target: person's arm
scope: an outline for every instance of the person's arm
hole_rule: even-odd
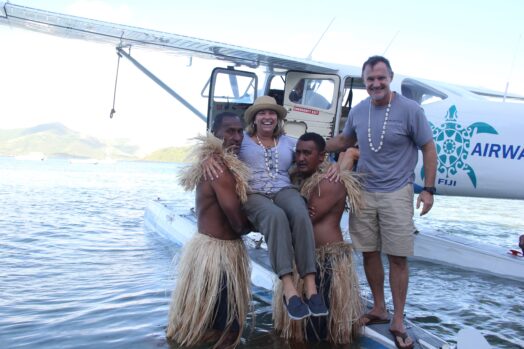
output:
[[[355,164],[355,163],[359,158],[360,153],[358,148],[353,147],[349,147],[345,152],[341,152],[339,155],[338,162],[339,165],[341,170],[347,170],[352,171]]]
[[[215,192],[219,205],[227,218],[233,230],[239,235],[250,232],[250,225],[245,215],[242,210],[240,201],[236,192],[236,182],[233,176],[229,170],[224,170],[226,171],[215,180],[210,182]]]
[[[331,213],[334,206],[340,199],[341,195],[345,196],[345,191],[342,187],[340,183],[331,182],[326,180],[322,180],[319,184],[320,190],[315,189],[312,190],[308,203],[310,213],[310,217],[313,224],[322,221],[325,217]],[[320,192],[320,197],[318,194],[319,190]],[[313,214],[310,212],[313,211]]]
[[[424,187],[434,187],[435,185],[436,172],[437,162],[437,155],[435,145],[433,140],[432,140],[422,146],[423,164],[425,178],[424,179]],[[419,208],[421,203],[423,203],[423,206],[420,215],[424,215],[429,212],[432,207],[434,199],[433,194],[426,191],[421,191],[417,199],[417,209]]]
[[[339,133],[338,135],[328,140],[327,139],[326,145],[326,149],[325,147],[326,152],[332,152],[344,150],[349,147],[355,144],[357,140],[353,137],[347,136],[342,133]]]
[[[325,178],[331,181],[336,182],[340,181],[340,172],[343,170],[352,170],[355,162],[358,160],[360,154],[358,149],[354,147],[350,147],[347,151],[340,153],[337,163],[334,163],[329,166],[326,172]]]

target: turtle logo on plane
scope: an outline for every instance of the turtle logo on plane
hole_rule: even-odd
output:
[[[465,171],[472,183],[473,187],[477,188],[477,178],[474,170],[467,162],[468,155],[470,155],[471,147],[471,140],[474,135],[483,133],[492,134],[499,134],[490,124],[482,122],[476,122],[464,128],[458,121],[458,114],[456,106],[452,105],[447,112],[445,118],[445,122],[438,127],[429,122],[432,129],[437,151],[438,163],[438,173],[446,175],[446,183],[450,176],[454,176],[460,171]]]

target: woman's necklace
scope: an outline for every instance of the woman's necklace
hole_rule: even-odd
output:
[[[380,138],[380,142],[378,148],[375,148],[372,142],[371,131],[371,108],[372,102],[370,97],[370,100],[369,104],[368,123],[368,137],[369,145],[372,151],[376,153],[381,150],[381,149],[383,145],[383,141],[386,130],[387,123],[391,107],[391,103],[393,92],[391,92],[388,104],[386,109],[384,121]]]
[[[264,158],[266,170],[270,178],[274,180],[278,176],[279,155],[275,137],[273,139],[275,152],[274,150],[274,158],[273,165],[274,173],[271,173],[271,169],[269,159],[270,155],[272,151],[269,147],[265,147],[259,138],[257,134],[255,134],[256,138],[257,138],[258,144],[264,151]]]

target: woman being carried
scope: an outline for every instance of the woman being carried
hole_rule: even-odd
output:
[[[316,268],[313,229],[306,204],[296,187],[291,184],[288,171],[293,162],[296,140],[284,134],[283,123],[287,112],[285,108],[277,104],[274,98],[267,96],[261,96],[245,111],[246,133],[242,142],[239,157],[251,169],[251,176],[248,181],[249,189],[248,197],[243,207],[248,218],[256,229],[263,234],[268,247],[270,262],[273,270],[281,280],[283,285],[283,302],[291,319],[298,320],[311,316],[326,316],[328,312],[323,299],[317,292],[315,281]],[[304,281],[304,294],[299,294],[293,282],[294,262],[299,275]],[[216,164],[211,164],[210,168],[216,169]]]
[[[317,292],[315,281],[316,268],[315,261],[315,248],[313,230],[306,204],[297,189],[291,183],[288,172],[293,162],[296,140],[284,134],[283,123],[287,112],[285,108],[277,104],[273,97],[261,96],[245,111],[244,118],[247,125],[247,134],[242,143],[239,158],[246,163],[251,170],[251,177],[248,182],[250,190],[244,209],[250,221],[264,236],[268,247],[271,266],[283,283],[284,293],[283,300],[291,319],[301,319],[310,315],[317,316],[327,316],[328,311],[321,296]],[[293,282],[293,261],[295,261],[299,276],[304,279],[305,295],[298,294]]]

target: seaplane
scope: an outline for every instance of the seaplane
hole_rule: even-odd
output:
[[[288,110],[285,127],[287,134],[298,137],[306,131],[319,133],[327,139],[336,135],[341,131],[351,107],[366,95],[360,68],[298,58],[196,38],[41,10],[8,3],[0,3],[0,24],[74,39],[87,40],[113,45],[118,56],[126,59],[206,123],[208,130],[218,112],[232,111],[241,116],[260,94],[272,96]],[[438,195],[515,199],[524,200],[524,188],[521,177],[524,172],[524,144],[521,136],[524,131],[524,96],[481,88],[466,87],[395,74],[391,87],[395,91],[419,103],[424,109],[432,128],[438,155],[438,167],[436,185]],[[462,239],[454,238],[443,232],[422,231],[416,235],[415,258],[441,263],[446,263],[472,270],[524,281],[524,258],[515,253],[509,254],[506,249],[484,246]],[[193,106],[131,55],[131,49],[156,49],[187,56],[218,61],[202,91],[202,96],[207,99],[207,112],[203,113]],[[145,225],[181,247],[195,231],[196,218],[191,207],[172,201],[154,200],[145,211]],[[253,264],[252,282],[255,286],[272,291],[274,277],[270,270],[264,245],[253,232],[245,238]],[[364,336],[368,348],[395,348],[386,326],[373,325],[367,327]],[[412,324],[410,330],[418,348],[445,348],[447,343]],[[467,344],[458,348],[489,348],[487,341],[468,329],[459,336]],[[420,163],[416,170],[416,190],[422,188],[423,176]]]

